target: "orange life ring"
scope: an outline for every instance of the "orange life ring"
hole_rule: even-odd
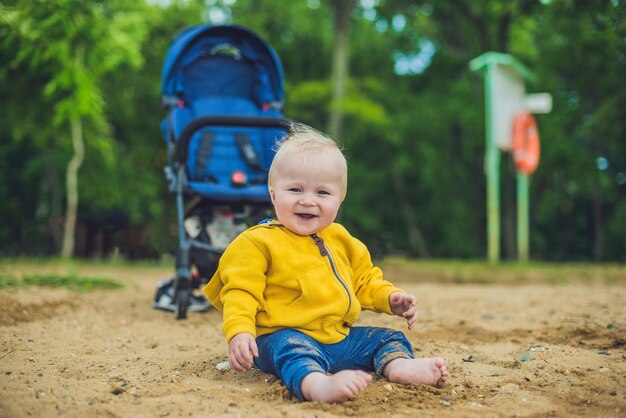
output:
[[[536,169],[539,163],[540,151],[540,140],[539,135],[534,117],[529,112],[522,112],[516,116],[513,123],[512,154],[517,170],[522,173],[528,175],[532,174]]]

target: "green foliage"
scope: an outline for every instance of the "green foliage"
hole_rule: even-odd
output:
[[[120,9],[118,2],[109,2],[68,0],[40,1],[18,1],[11,11],[9,23],[9,39],[18,41],[19,50],[12,65],[27,62],[35,73],[44,69],[50,77],[43,90],[44,96],[55,104],[54,122],[60,124],[76,116],[87,116],[101,123],[104,103],[98,84],[100,75],[126,64],[139,66],[142,57],[136,43],[143,38],[144,20],[137,11]]]
[[[283,2],[250,0],[238,0],[231,8],[232,22],[249,28],[257,33],[278,51],[285,71],[286,78],[288,83],[297,84],[305,81],[323,79],[327,81],[330,74],[331,57],[333,38],[332,19],[326,1],[310,2],[303,0],[292,1],[288,4]],[[287,95],[287,105],[292,99]]]
[[[553,94],[555,104],[553,113],[539,119],[543,140],[542,169],[536,177],[537,188],[536,196],[538,236],[536,246],[545,258],[556,259],[603,259],[626,260],[626,247],[621,239],[615,240],[615,236],[626,234],[624,224],[614,220],[620,218],[626,192],[624,181],[618,180],[626,170],[626,143],[618,139],[626,136],[626,93],[618,81],[626,69],[624,37],[626,30],[624,19],[626,12],[622,2],[616,3],[595,1],[591,2],[555,2],[548,7],[545,14],[538,17],[535,44],[540,57],[536,64],[545,88]],[[598,169],[598,159],[607,159],[607,169]],[[589,230],[587,234],[578,234],[585,229]]]
[[[353,13],[347,100],[340,105],[345,113],[342,142],[349,160],[349,192],[339,219],[378,255],[392,254],[444,258],[483,258],[485,253],[484,101],[483,80],[468,70],[468,61],[487,51],[511,52],[537,75],[537,82],[528,86],[528,92],[548,91],[554,98],[553,112],[537,117],[542,139],[542,159],[531,185],[531,257],[538,260],[599,260],[626,261],[626,123],[626,93],[622,81],[626,68],[626,13],[623,1],[460,1],[382,0],[372,3],[358,1]],[[71,115],[85,117],[86,159],[79,176],[80,223],[93,234],[130,225],[143,228],[158,250],[165,253],[175,246],[173,198],[166,191],[162,171],[167,156],[159,125],[165,115],[160,102],[161,67],[173,36],[184,27],[209,21],[220,10],[228,21],[255,30],[275,48],[283,63],[286,80],[286,116],[322,129],[327,126],[331,99],[330,67],[334,41],[332,12],[327,1],[278,2],[269,0],[145,2],[82,0],[17,0],[1,4],[0,10],[0,83],[0,95],[7,101],[0,116],[4,137],[0,144],[0,253],[50,254],[58,245],[58,224],[62,219],[65,191],[63,171],[71,154],[66,122]],[[504,258],[515,258],[515,214],[514,169],[508,153],[502,156]],[[393,70],[399,56],[419,53],[427,41],[434,45],[434,52],[419,71],[403,75]],[[598,170],[602,157],[609,165]]]

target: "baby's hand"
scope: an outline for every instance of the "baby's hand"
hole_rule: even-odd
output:
[[[412,330],[417,317],[416,300],[416,296],[400,292],[392,292],[389,297],[389,301],[392,312],[396,315],[406,318],[409,330]]]
[[[229,347],[229,360],[231,367],[237,371],[241,372],[252,369],[253,357],[251,356],[258,357],[258,348],[254,336],[248,333],[241,333],[234,336],[230,341],[228,345]]]

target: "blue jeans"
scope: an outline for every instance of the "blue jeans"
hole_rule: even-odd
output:
[[[391,360],[398,358],[414,358],[411,345],[402,332],[386,328],[374,327],[351,327],[349,335],[343,340],[334,344],[320,344],[312,338],[298,331],[289,329],[261,336],[256,339],[259,355],[254,361],[257,367],[264,372],[277,375],[286,387],[300,399],[304,400],[301,389],[301,383],[305,376],[313,372],[332,373],[347,369],[369,371],[374,371],[381,376],[384,368]]]

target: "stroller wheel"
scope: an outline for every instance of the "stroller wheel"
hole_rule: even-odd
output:
[[[175,308],[174,312],[176,320],[186,319],[190,296],[189,290],[185,288],[182,288],[178,290],[175,303]]]
[[[153,306],[156,309],[172,312],[177,312],[177,301],[174,300],[174,292],[175,279],[169,279],[159,283],[156,294],[154,299]],[[204,312],[210,309],[212,305],[202,294],[196,295],[193,289],[196,289],[200,286],[193,281],[192,280],[191,289],[186,290],[189,296],[188,301],[187,312]],[[184,317],[180,317],[179,319],[184,319]],[[177,318],[179,314],[176,314]]]

